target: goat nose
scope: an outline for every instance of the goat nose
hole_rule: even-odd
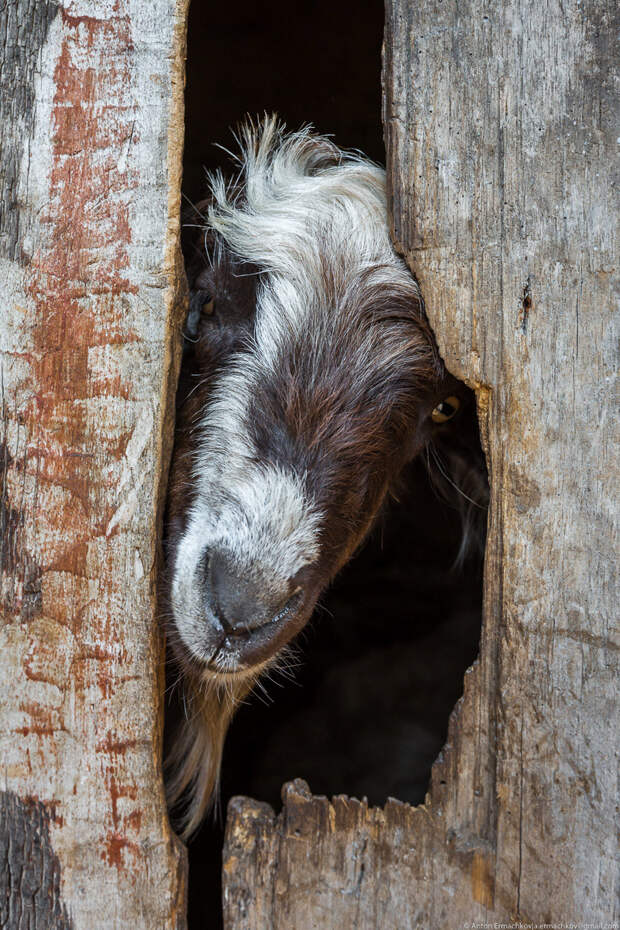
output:
[[[240,634],[258,629],[264,626],[278,617],[292,600],[291,596],[292,592],[286,582],[275,591],[273,585],[260,581],[260,572],[254,577],[243,576],[227,555],[221,552],[213,552],[210,558],[208,574],[208,593],[217,617],[226,631]],[[295,591],[295,599],[299,592]]]

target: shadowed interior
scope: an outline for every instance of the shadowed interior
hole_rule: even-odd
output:
[[[464,672],[477,655],[481,620],[482,556],[474,552],[459,572],[451,569],[460,545],[461,524],[458,513],[436,495],[422,462],[412,464],[401,500],[393,503],[361,553],[343,570],[298,641],[298,663],[289,676],[278,674],[251,698],[233,720],[224,754],[220,822],[209,819],[190,845],[189,928],[220,926],[220,861],[226,803],[233,794],[247,794],[278,807],[281,784],[297,776],[306,779],[315,793],[366,796],[372,804],[383,804],[389,795],[414,803],[423,802],[432,764],[445,741],[449,715],[462,692]],[[291,130],[311,121],[319,132],[331,133],[339,147],[358,148],[376,161],[384,162],[381,122],[380,58],[383,26],[383,4],[304,2],[291,6],[280,1],[210,5],[194,0],[189,16],[184,194],[195,203],[205,195],[204,168],[230,167],[230,157],[212,144],[217,142],[234,149],[230,128],[247,114],[277,111]],[[481,459],[474,412],[466,425],[477,459]],[[181,711],[172,692],[167,709],[169,724]]]

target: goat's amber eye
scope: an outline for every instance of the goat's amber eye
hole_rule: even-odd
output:
[[[202,308],[202,313],[209,316],[213,315],[214,311],[214,305],[215,301],[212,297],[211,299],[203,303]]]
[[[432,421],[440,424],[446,422],[453,418],[460,408],[460,399],[454,396],[449,396],[434,408],[431,414]]]

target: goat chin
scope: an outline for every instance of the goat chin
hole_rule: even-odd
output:
[[[186,841],[197,830],[218,794],[220,769],[225,737],[232,718],[238,706],[252,689],[258,676],[254,674],[250,676],[229,676],[224,682],[210,676],[202,678],[186,676],[184,682],[184,707],[186,716],[178,730],[166,763],[166,794],[169,807],[176,811],[175,824],[181,837]]]

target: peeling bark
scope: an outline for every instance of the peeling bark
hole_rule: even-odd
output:
[[[14,930],[72,930],[74,924],[69,920],[60,890],[60,864],[54,852],[50,839],[50,823],[56,819],[55,808],[30,799],[22,799],[10,792],[0,792],[0,860],[2,867],[0,874],[0,926]]]

